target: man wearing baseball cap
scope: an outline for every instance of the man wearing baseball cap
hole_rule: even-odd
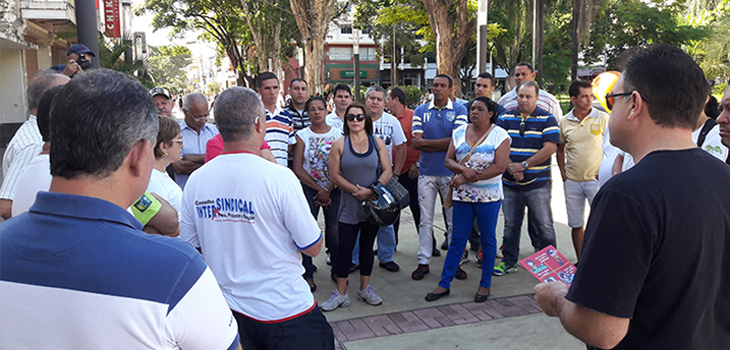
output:
[[[68,63],[64,65],[58,65],[50,67],[50,69],[54,70],[70,77],[72,77],[77,73],[82,72],[87,69],[91,68],[91,57],[95,57],[95,54],[85,45],[77,43],[70,46],[67,52]]]
[[[155,101],[158,111],[158,115],[162,115],[172,117],[172,107],[173,109],[172,99],[171,95],[168,90],[162,87],[157,86],[150,90],[150,93]]]

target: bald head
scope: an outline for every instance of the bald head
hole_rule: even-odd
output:
[[[186,124],[197,132],[199,132],[205,125],[210,114],[207,96],[198,92],[194,92],[185,96],[183,100],[183,109]]]
[[[38,73],[31,81],[28,88],[27,98],[29,113],[33,115],[37,115],[37,111],[39,104],[39,102],[44,92],[55,86],[66,84],[70,79],[68,76],[49,70],[45,70]]]

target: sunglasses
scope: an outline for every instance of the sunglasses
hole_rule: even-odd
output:
[[[367,117],[363,114],[356,114],[358,115],[352,114],[347,114],[346,117],[348,121],[355,121],[353,120],[357,119],[357,121],[362,121]]]
[[[519,128],[519,133],[520,137],[523,137],[525,132],[525,122],[521,120]]]
[[[626,96],[632,95],[634,91],[630,91],[632,92],[626,92],[611,94],[606,94],[605,98],[606,102],[606,104],[609,110],[612,110],[615,102],[615,97]],[[640,95],[641,99],[648,103],[650,103],[649,99],[645,97],[639,92],[639,97]]]

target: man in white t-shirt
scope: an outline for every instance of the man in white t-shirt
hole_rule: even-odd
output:
[[[258,156],[266,131],[265,110],[255,91],[242,87],[233,87],[220,94],[214,105],[217,125],[225,145],[222,153],[192,174],[184,190],[181,226],[181,238],[199,248],[211,268],[238,323],[243,348],[282,349],[334,349],[333,332],[311,294],[309,285],[301,277],[303,270],[301,253],[314,257],[321,251],[322,234],[312,215],[306,210],[308,206],[298,180],[293,173]]]
[[[373,135],[382,139],[386,144],[391,161],[393,165],[393,173],[399,174],[405,162],[407,153],[406,144],[407,139],[400,123],[398,119],[392,115],[384,112],[386,91],[381,87],[376,85],[371,87],[366,90],[366,99],[365,103],[372,117]],[[399,271],[399,265],[394,262],[393,255],[396,247],[395,228],[391,225],[386,227],[381,227],[377,235],[378,254],[379,266],[391,272],[395,272]],[[359,259],[359,244],[356,245],[353,252],[353,264],[358,265]],[[395,147],[395,159],[393,159],[393,150]]]
[[[349,86],[343,84],[339,84],[335,86],[333,93],[335,109],[331,113],[326,116],[326,123],[331,126],[341,130],[343,130],[343,126],[345,117],[345,112],[347,108],[352,102],[352,94]]]

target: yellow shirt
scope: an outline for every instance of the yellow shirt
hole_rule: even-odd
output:
[[[603,137],[609,119],[609,115],[592,108],[588,116],[584,118],[582,122],[575,117],[572,110],[565,118],[560,118],[559,125],[561,140],[561,144],[565,144],[565,170],[567,178],[574,181],[588,181],[596,179],[602,161],[603,153],[602,149]]]

